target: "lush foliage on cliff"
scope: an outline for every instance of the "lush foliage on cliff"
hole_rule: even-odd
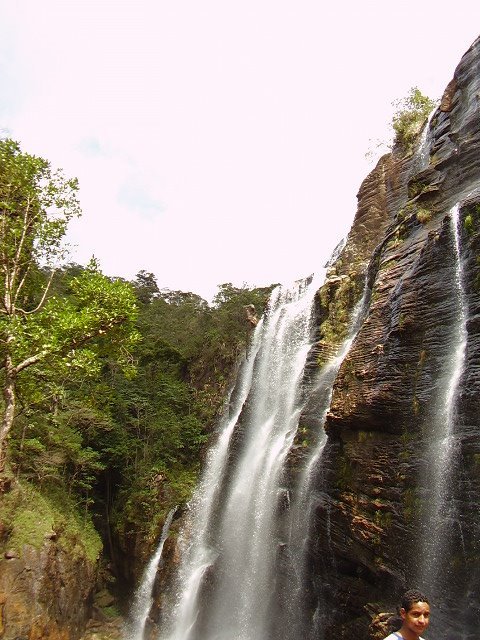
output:
[[[47,161],[22,152],[18,144],[7,139],[0,142],[0,344],[3,426],[0,442],[8,453],[9,480],[0,487],[5,493],[0,519],[0,542],[14,549],[23,546],[22,521],[33,539],[42,542],[50,533],[74,544],[82,537],[87,555],[98,556],[98,539],[88,533],[92,518],[105,546],[105,553],[114,563],[119,550],[140,537],[157,537],[165,512],[189,499],[200,467],[201,453],[221,409],[237,363],[252,330],[244,307],[253,305],[261,315],[272,287],[257,289],[221,284],[212,305],[193,293],[159,289],[154,275],[142,270],[133,282],[103,276],[97,264],[60,266],[65,255],[62,243],[69,219],[80,214],[76,180],[66,180],[60,172],[54,172]]]
[[[402,146],[408,150],[410,150],[412,144],[420,132],[425,122],[435,105],[435,101],[424,95],[421,92],[417,87],[413,87],[405,99],[400,100],[395,103],[396,111],[393,117],[392,124],[395,134],[395,138],[394,143]]]
[[[212,307],[196,294],[159,290],[153,275],[141,272],[132,284],[137,298],[138,312],[137,330],[141,338],[130,352],[136,367],[136,375],[127,375],[106,347],[102,351],[101,366],[94,376],[71,376],[65,371],[53,394],[47,387],[39,387],[36,394],[22,395],[22,408],[16,418],[11,440],[11,462],[14,473],[44,489],[61,486],[76,502],[80,511],[87,511],[93,515],[111,556],[115,558],[119,545],[127,545],[130,538],[139,534],[156,536],[165,514],[173,505],[184,503],[190,496],[199,470],[202,447],[207,440],[223,403],[228,386],[232,380],[237,360],[252,330],[246,321],[244,304],[254,304],[261,313],[271,288],[260,289],[236,288],[229,284],[222,285]],[[74,294],[69,284],[76,281],[86,269],[72,265],[58,272],[52,283],[52,289],[57,297],[68,301]],[[151,289],[146,288],[145,277]]]

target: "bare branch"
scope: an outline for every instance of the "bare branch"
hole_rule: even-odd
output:
[[[27,198],[27,203],[24,210],[23,220],[22,231],[18,245],[16,249],[16,253],[13,262],[13,271],[10,284],[11,290],[13,290],[15,285],[15,280],[17,279],[20,261],[28,231],[29,231],[31,227],[32,221],[29,222],[29,218],[31,201],[30,197]]]
[[[47,356],[49,352],[48,350],[44,350],[27,358],[23,361],[14,367],[13,366],[12,373],[17,376],[21,371],[35,364],[36,364]]]
[[[44,304],[52,283],[54,275],[57,270],[53,269],[49,277],[49,279],[46,285],[41,299],[37,306],[33,309],[29,311],[24,310],[21,308],[17,307],[16,310],[24,315],[28,315],[33,314],[37,312],[42,308]],[[26,273],[24,277],[26,277]]]
[[[30,270],[30,265],[28,264],[24,271],[23,275],[19,283],[13,296],[13,303],[16,309],[16,304],[21,291],[25,283],[28,274]]]

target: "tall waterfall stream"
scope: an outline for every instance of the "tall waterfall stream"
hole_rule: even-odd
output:
[[[454,499],[452,494],[455,475],[457,445],[456,420],[456,402],[464,366],[467,341],[467,307],[464,290],[459,228],[459,206],[457,203],[449,213],[454,259],[453,288],[457,311],[451,333],[449,344],[449,353],[445,363],[436,411],[432,419],[432,432],[429,436],[427,460],[427,477],[424,481],[426,492],[426,506],[421,545],[418,580],[433,601],[438,603],[443,600],[442,594],[448,593],[450,566],[448,559],[453,539],[452,535],[461,542],[463,537]],[[443,617],[449,615],[438,610],[434,626],[440,628]]]
[[[147,566],[142,577],[140,584],[134,596],[133,604],[131,608],[131,624],[127,634],[131,640],[142,640],[144,633],[153,599],[152,594],[156,575],[162,555],[164,545],[168,535],[171,524],[177,508],[175,506],[168,514],[163,527],[157,549]]]
[[[318,427],[317,442],[310,449],[287,514],[287,553],[289,560],[288,584],[282,585],[284,600],[280,609],[278,626],[283,628],[283,635],[288,638],[309,637],[322,638],[321,622],[322,616],[321,605],[317,606],[312,618],[304,611],[305,592],[307,588],[305,577],[308,572],[308,543],[310,537],[314,503],[317,498],[315,494],[318,472],[322,468],[321,457],[327,439],[323,428],[331,402],[334,382],[341,365],[348,354],[368,310],[370,291],[366,281],[364,287],[363,294],[353,311],[346,337],[332,356],[319,371],[313,383],[311,394],[315,399],[315,412],[318,417]]]
[[[204,476],[190,507],[190,519],[185,528],[181,542],[182,562],[179,570],[177,600],[161,634],[173,640],[208,639],[255,640],[267,637],[277,549],[276,514],[286,496],[282,484],[283,465],[295,437],[298,420],[302,407],[302,380],[306,359],[311,346],[312,301],[319,284],[315,279],[309,283],[301,282],[292,289],[278,288],[273,292],[266,312],[257,327],[231,397],[229,411],[220,429],[217,441],[209,453]]]
[[[175,640],[263,640],[277,633],[273,626],[273,618],[285,625],[281,633],[285,639],[301,628],[300,607],[295,611],[294,603],[300,601],[303,584],[301,574],[293,579],[296,568],[305,564],[312,471],[320,457],[324,442],[322,433],[308,455],[298,494],[293,499],[287,487],[287,458],[295,439],[299,419],[310,391],[318,396],[323,425],[330,404],[335,376],[361,325],[367,302],[367,289],[354,311],[347,337],[310,385],[305,385],[305,366],[312,343],[312,316],[314,295],[322,283],[317,278],[309,283],[301,282],[291,289],[279,287],[273,292],[266,312],[257,326],[230,399],[228,412],[220,426],[216,442],[209,452],[202,480],[190,505],[189,518],[180,539],[181,559],[176,587],[176,600],[163,623],[160,637]],[[291,556],[291,583],[286,587],[279,576],[279,562],[286,548]],[[282,607],[286,588],[288,606]]]

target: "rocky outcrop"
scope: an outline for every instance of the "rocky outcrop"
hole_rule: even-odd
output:
[[[255,327],[258,323],[258,318],[256,314],[256,310],[254,305],[252,304],[244,306],[246,320],[251,327]]]
[[[23,639],[34,640],[74,640],[82,634],[91,611],[93,589],[95,582],[95,576],[91,565],[83,558],[67,552],[59,547],[54,541],[47,540],[42,548],[38,549],[25,545],[21,554],[14,552],[6,552],[5,556],[0,562],[0,637],[5,640]]]
[[[312,583],[316,585],[316,606],[321,602],[326,618],[325,637],[366,638],[371,619],[392,610],[401,592],[422,580],[421,554],[425,552],[425,540],[440,533],[426,530],[431,497],[429,452],[435,435],[433,427],[445,398],[448,373],[446,364],[452,356],[452,337],[458,324],[459,308],[456,277],[456,249],[450,211],[459,205],[459,239],[467,317],[468,343],[456,411],[453,439],[455,443],[451,488],[444,499],[455,505],[455,518],[448,526],[442,557],[436,559],[445,578],[441,588],[434,587],[438,621],[448,619],[452,636],[471,640],[479,634],[480,610],[472,594],[480,578],[480,529],[476,512],[480,495],[480,418],[478,412],[480,396],[480,72],[480,38],[463,57],[430,124],[428,134],[418,142],[416,152],[405,154],[400,147],[382,159],[360,188],[357,214],[345,247],[336,263],[330,269],[326,284],[319,293],[319,357],[341,341],[353,309],[352,300],[341,293],[349,282],[355,304],[364,285],[368,287],[367,312],[354,342],[337,375],[325,427],[328,437],[321,461],[322,472],[312,538]]]
[[[78,515],[66,496],[45,487],[40,490],[31,484],[18,479],[12,480],[9,490],[0,495],[0,639],[5,640],[77,640],[83,633],[90,617],[102,617],[99,603],[95,601],[96,591],[105,586],[105,571],[99,571],[98,560],[101,550],[101,541],[88,517]]]

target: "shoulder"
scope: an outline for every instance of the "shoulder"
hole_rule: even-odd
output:
[[[400,640],[401,638],[401,636],[399,634],[395,633],[391,633],[391,634],[387,636],[384,640]],[[418,639],[421,640],[423,639]]]

